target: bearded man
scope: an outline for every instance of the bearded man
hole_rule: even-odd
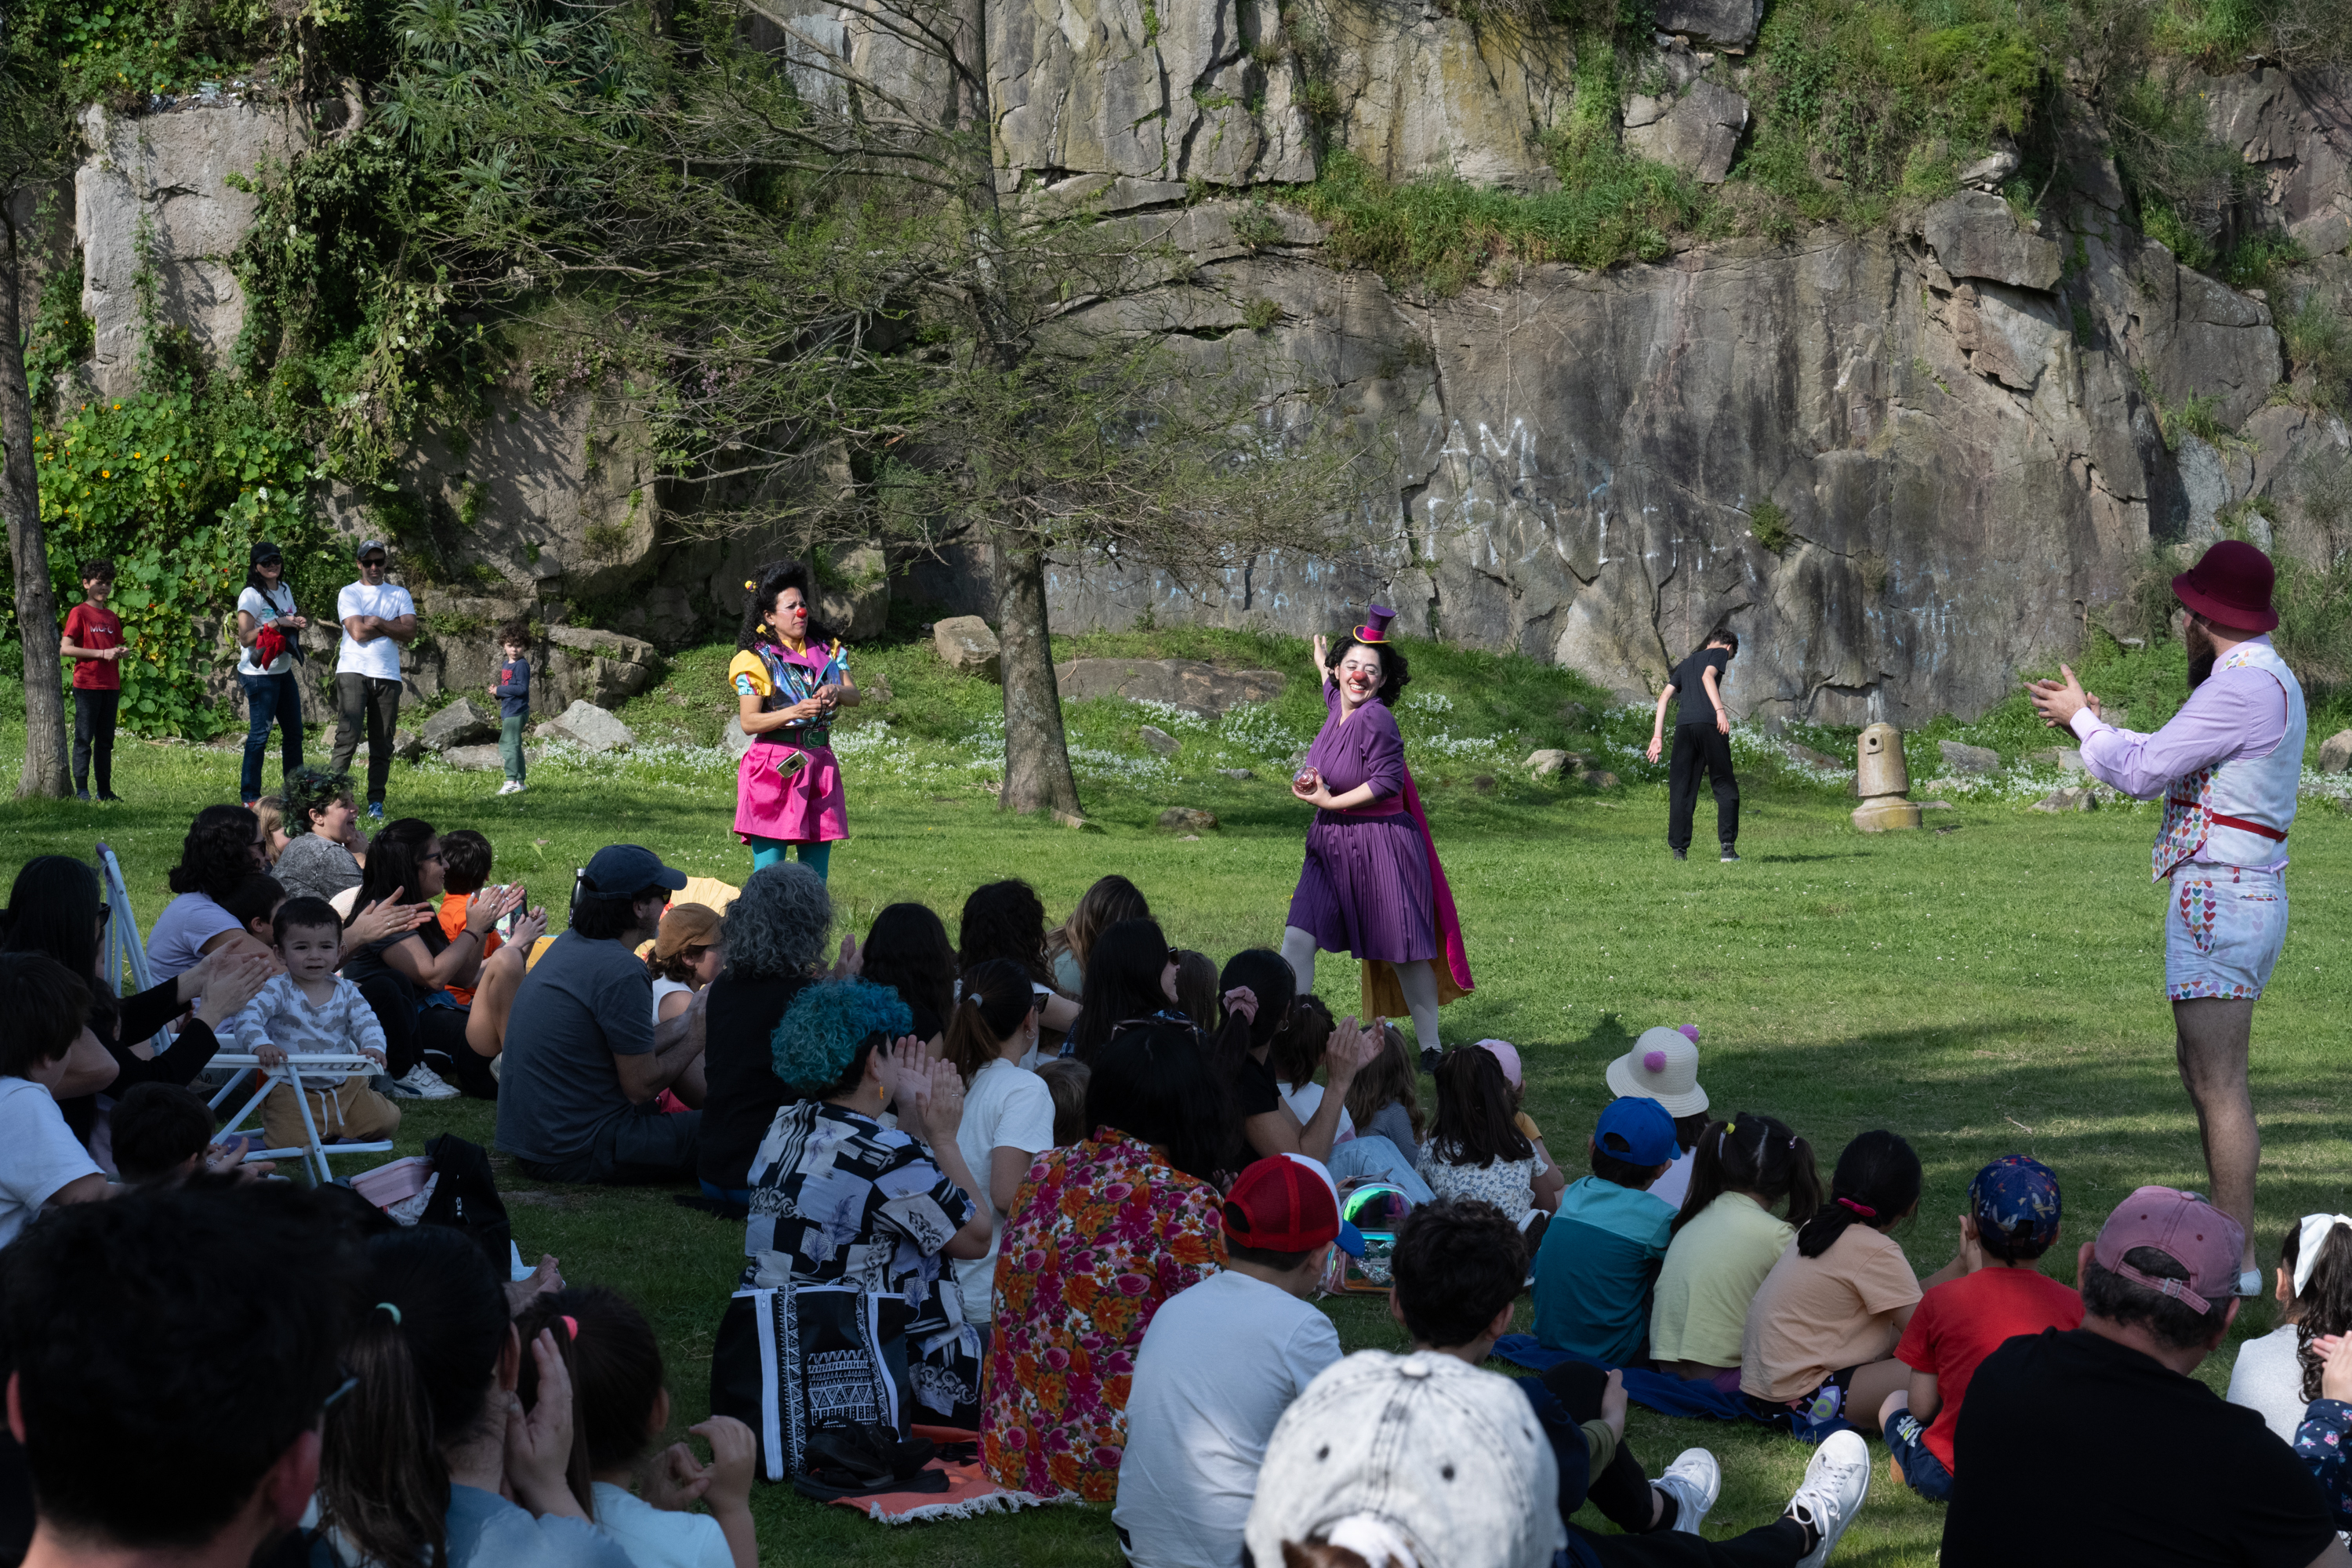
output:
[[[2235,1219],[2245,1237],[2238,1295],[2262,1293],[2253,1251],[2252,1212],[2260,1140],[2247,1080],[2252,1012],[2281,952],[2289,910],[2282,876],[2306,739],[2303,689],[2267,636],[2276,626],[2273,563],[2252,543],[2224,540],[2171,584],[2184,612],[2190,695],[2173,719],[2152,735],[2121,730],[2106,722],[2071,669],[2062,665],[2063,679],[2028,682],[2032,701],[2046,721],[2075,732],[2087,773],[2130,796],[2165,802],[2152,857],[2153,879],[2170,884],[2165,921],[2166,984],[2175,1016],[2179,1068],[2197,1112],[2215,1205]]]

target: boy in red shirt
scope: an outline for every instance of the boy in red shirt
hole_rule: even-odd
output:
[[[77,797],[84,802],[92,798],[87,784],[94,754],[99,801],[114,802],[121,798],[111,791],[111,760],[121,694],[121,676],[116,663],[126,654],[121,620],[104,606],[116,577],[112,562],[100,557],[84,563],[79,573],[86,599],[68,613],[60,645],[60,656],[73,661],[71,680],[76,715],[72,767]]]
[[[2022,1155],[2009,1155],[1982,1168],[1969,1184],[1969,1213],[1962,1217],[1962,1252],[1969,1272],[1926,1291],[1894,1354],[1911,1370],[1907,1391],[1888,1394],[1880,1412],[1894,1475],[1930,1501],[1949,1501],[1953,1487],[1953,1436],[1967,1388],[1979,1363],[2006,1340],[2052,1328],[2068,1331],[2080,1326],[2084,1312],[2078,1292],[2040,1273],[2033,1264],[2058,1237],[2062,1199],[2056,1176],[2046,1167]]]

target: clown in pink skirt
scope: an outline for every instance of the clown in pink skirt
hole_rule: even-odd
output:
[[[827,874],[831,844],[848,836],[841,771],[828,741],[836,710],[858,702],[844,647],[812,623],[807,568],[796,563],[780,563],[746,585],[752,593],[737,653],[729,668],[730,683],[739,700],[740,724],[752,743],[740,763],[734,832],[753,849],[754,871],[794,854],[821,876]]]

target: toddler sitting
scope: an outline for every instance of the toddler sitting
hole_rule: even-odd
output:
[[[283,1066],[289,1057],[359,1054],[383,1064],[385,1040],[377,1016],[357,986],[334,973],[341,952],[342,926],[331,905],[314,897],[290,899],[277,910],[272,924],[275,949],[285,972],[268,980],[252,1000],[219,1030],[223,1050],[250,1052],[267,1068]],[[354,1072],[333,1083],[304,1087],[312,1122],[323,1142],[375,1140],[391,1136],[402,1120],[399,1107],[369,1086],[369,1074]],[[301,1108],[289,1086],[281,1083],[273,1088],[262,1104],[263,1133],[273,1150],[304,1146]]]

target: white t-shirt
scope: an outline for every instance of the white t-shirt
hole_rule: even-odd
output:
[[[274,595],[267,595],[248,584],[237,595],[236,609],[253,616],[257,628],[273,619],[296,616],[298,612],[290,591],[281,584]],[[265,667],[255,665],[256,647],[248,646],[242,650],[236,668],[240,675],[258,677],[284,673],[292,668],[294,661],[291,652],[284,654]],[[282,634],[291,642],[299,634],[289,631]]]
[[[1326,1087],[1310,1081],[1296,1088],[1276,1084],[1283,1103],[1289,1108],[1303,1128],[1320,1108]],[[1333,1146],[1352,1141],[1357,1133],[1349,1113],[1343,1107],[1340,1111]]]
[[[731,1552],[718,1521],[708,1514],[660,1510],[620,1487],[600,1481],[592,1486],[596,1530],[621,1547],[635,1568],[734,1568]]]
[[[1127,1558],[1137,1568],[1236,1568],[1242,1558],[1244,1533],[1268,1440],[1283,1412],[1316,1376],[1342,1357],[1332,1320],[1310,1304],[1247,1274],[1226,1269],[1170,1298],[1152,1319],[1139,1350],[1127,1403],[1127,1442],[1119,1465],[1114,1521],[1128,1536]]]
[[[2227,1402],[2260,1412],[2271,1431],[2292,1446],[2309,1404],[2302,1396],[2302,1369],[2298,1354],[2299,1331],[2294,1323],[2280,1325],[2269,1333],[2242,1343],[2228,1384]]]
[[[661,1021],[661,1004],[667,995],[682,993],[691,994],[693,988],[686,984],[664,977],[658,977],[654,980],[652,987],[653,1019],[657,1026]]]
[[[1683,1152],[1664,1174],[1647,1189],[1650,1194],[1664,1201],[1679,1212],[1686,1195],[1695,1163],[1696,1149]]]
[[[969,1085],[956,1141],[974,1179],[985,1187],[990,1182],[993,1150],[1013,1147],[1032,1155],[1053,1146],[1054,1107],[1050,1089],[1034,1072],[1000,1058],[985,1065]],[[954,1261],[969,1321],[985,1323],[992,1314],[992,1277],[1004,1215],[997,1212],[988,1252],[980,1258]],[[981,1205],[993,1207],[989,1193],[972,1194]]]
[[[360,582],[341,588],[337,603],[337,619],[342,623],[356,616],[373,616],[388,621],[415,614],[415,605],[406,588],[390,583],[373,587]],[[353,673],[378,679],[400,680],[400,643],[382,635],[363,644],[354,639],[346,629],[341,637],[336,673]]]
[[[103,1173],[68,1128],[48,1089],[28,1079],[0,1077],[0,1247],[7,1246],[55,1193],[85,1175]]]
[[[222,932],[241,930],[237,921],[205,893],[193,892],[175,896],[158,919],[148,938],[146,952],[152,976],[156,983],[175,978],[202,961],[204,944]]]

